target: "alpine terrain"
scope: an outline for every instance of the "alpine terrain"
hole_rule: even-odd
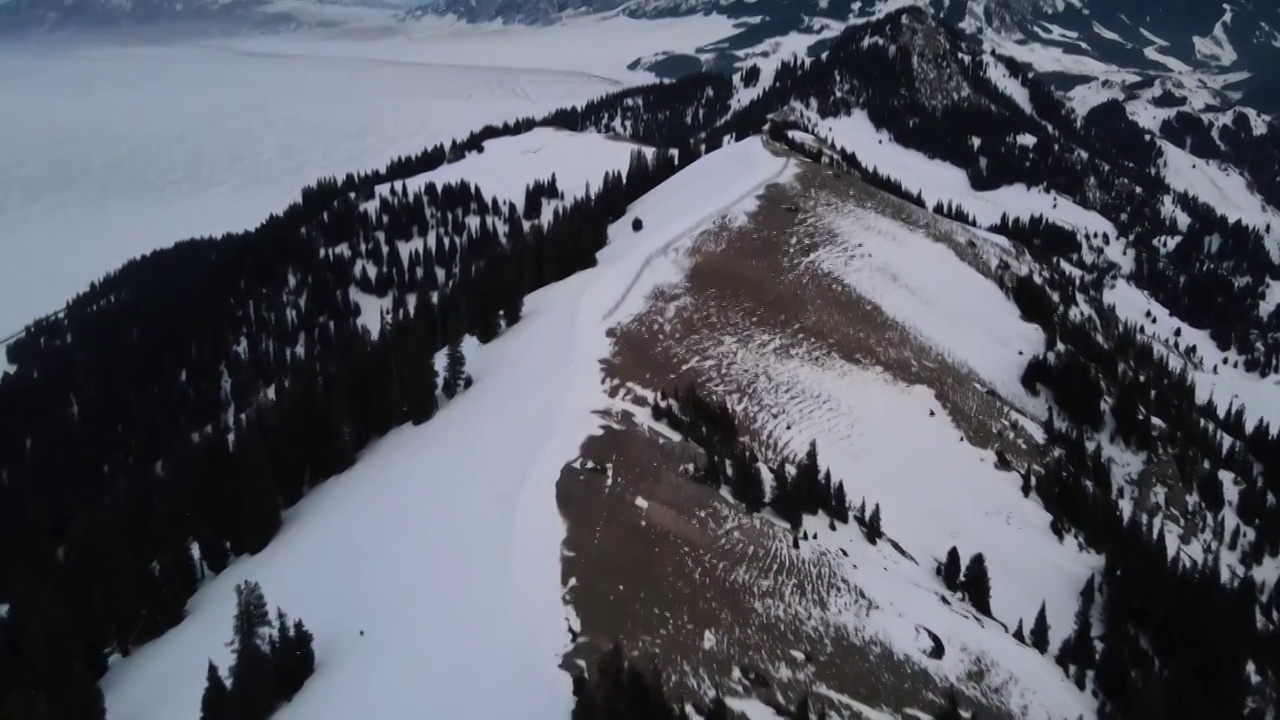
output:
[[[17,323],[0,363],[0,717],[18,720],[227,720],[458,717],[503,720],[699,718],[1277,720],[1280,711],[1280,179],[1280,9],[1260,2],[971,0],[967,2],[447,0],[417,9],[274,4],[297,22],[286,32],[219,28],[193,44],[73,45],[91,59],[185,58],[212,79],[219,64],[269,58],[334,89],[334,105],[275,115],[304,91],[243,76],[261,112],[219,114],[213,101],[183,116],[182,159],[143,174],[160,189],[176,177],[196,194],[296,177],[295,154],[332,164],[343,134],[315,127],[385,108],[383,96],[427,95],[431,104],[397,108],[380,138],[409,132],[415,149],[315,180],[249,229],[130,247],[123,265],[107,248],[106,202],[68,201],[35,215],[13,200],[0,213],[33,277],[61,254],[98,279],[67,301],[31,300],[38,282],[0,281]],[[71,27],[163,28],[244,8],[9,0],[0,17],[27,44],[79,42]],[[182,217],[207,235],[242,225],[229,193]],[[14,147],[7,197],[36,197],[23,179],[60,155]],[[272,135],[205,147],[215,117]],[[120,236],[167,219],[161,190]],[[124,168],[132,151],[89,146],[83,156]],[[69,180],[85,197],[123,192],[89,175]],[[192,83],[194,71],[145,74],[146,82]],[[162,139],[163,117],[126,138]],[[48,230],[58,253],[25,239]]]

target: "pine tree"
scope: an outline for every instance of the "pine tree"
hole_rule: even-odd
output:
[[[848,524],[850,517],[849,501],[842,481],[836,484],[833,493],[833,519],[834,519],[844,524]]]
[[[880,505],[876,503],[867,522],[865,534],[867,540],[873,545],[877,544],[883,535],[881,524],[881,520]]]
[[[271,638],[270,647],[270,654],[273,666],[277,697],[288,700],[293,697],[298,688],[294,686],[291,670],[292,659],[296,651],[296,644],[289,620],[283,609],[278,607],[276,615],[276,634]]]
[[[960,555],[956,547],[952,546],[948,552],[944,563],[942,579],[946,588],[953,593],[960,589],[961,569],[961,562]]]
[[[821,507],[821,470],[818,459],[816,441],[811,441],[805,456],[801,461],[797,468],[793,484],[793,489],[797,503],[804,514],[811,515],[816,514]]]
[[[1043,655],[1047,652],[1050,643],[1049,636],[1049,632],[1050,628],[1047,621],[1046,610],[1045,604],[1043,602],[1033,622],[1030,634],[1030,645]]]
[[[1075,618],[1075,629],[1072,637],[1071,662],[1082,670],[1090,670],[1094,668],[1096,663],[1096,650],[1093,642],[1092,625],[1092,613],[1095,597],[1095,584],[1092,574],[1082,589],[1080,595],[1080,601]]]
[[[442,390],[445,396],[450,399],[454,398],[462,387],[466,376],[464,357],[460,340],[449,345],[446,354],[446,365],[444,378],[442,384]]]
[[[229,690],[223,678],[216,665],[210,659],[208,663],[206,685],[201,702],[200,720],[231,720]]]
[[[250,413],[238,429],[234,445],[235,468],[234,478],[237,509],[231,547],[236,554],[253,554],[263,550],[281,526],[281,512],[279,495],[273,480],[272,464],[265,447],[256,414]]]
[[[970,558],[965,570],[961,583],[961,587],[969,603],[981,614],[991,617],[990,598],[990,580],[983,553],[977,553]]]
[[[1054,656],[1054,661],[1064,673],[1070,675],[1071,659],[1073,644],[1073,636],[1070,635],[1064,638]]]
[[[234,658],[230,672],[231,713],[238,720],[266,720],[276,704],[275,684],[271,659],[267,648],[271,621],[265,598],[257,582],[246,581],[236,586],[237,608],[234,620],[232,645]]]
[[[505,328],[509,328],[515,325],[522,319],[523,309],[523,295],[520,291],[515,291],[510,293],[508,298],[502,309],[502,315]]]
[[[314,636],[304,624],[301,619],[295,619],[293,629],[293,635],[295,646],[291,676],[299,689],[314,672],[315,666]]]
[[[1013,638],[1023,644],[1027,643],[1023,628],[1023,620],[1020,618],[1013,634]]]
[[[396,334],[396,367],[401,379],[408,419],[417,426],[432,418],[436,410],[436,386],[437,380],[434,359],[423,323],[415,321],[398,323]]]

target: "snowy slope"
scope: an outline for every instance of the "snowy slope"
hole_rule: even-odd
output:
[[[639,201],[632,210],[651,219],[642,233],[631,232],[628,219],[613,228],[599,266],[527,297],[525,320],[487,347],[467,347],[476,383],[422,427],[401,427],[367,450],[353,469],[327,482],[287,513],[282,533],[260,555],[239,560],[195,595],[183,624],[113,666],[103,683],[112,720],[170,719],[197,715],[207,656],[226,667],[235,584],[246,577],[260,581],[269,601],[304,619],[316,634],[317,672],[279,718],[400,718],[412,716],[561,719],[569,714],[569,680],[556,666],[566,641],[559,583],[559,545],[564,532],[555,507],[554,483],[562,464],[572,459],[582,438],[600,422],[590,412],[606,401],[599,388],[598,360],[609,352],[604,328],[633,310],[654,280],[654,261],[695,230],[750,198],[767,182],[781,178],[789,165],[753,139],[708,155]],[[503,451],[475,453],[478,432]],[[502,678],[503,692],[491,691],[492,679]]]
[[[1085,231],[1116,235],[1114,224],[1099,215],[1056,193],[1020,184],[1011,185],[988,191],[974,191],[964,171],[944,161],[932,159],[920,152],[901,146],[886,132],[874,126],[863,110],[856,110],[849,116],[815,121],[819,132],[832,145],[854,153],[864,165],[896,179],[912,191],[919,192],[930,207],[939,202],[962,206],[981,225],[997,224],[1003,215],[1025,218],[1035,215],[1051,218],[1064,225]]]
[[[1044,347],[1043,332],[1036,326],[1025,322],[995,284],[959,260],[953,252],[914,229],[883,216],[862,209],[844,210],[834,206],[825,208],[817,222],[841,238],[842,242],[824,250],[810,260],[870,298],[953,361],[967,366],[1005,398],[1035,418],[1044,415],[1043,401],[1029,396],[1018,381],[1027,358]]]

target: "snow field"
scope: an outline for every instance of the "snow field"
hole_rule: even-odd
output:
[[[1269,206],[1249,188],[1247,181],[1236,171],[1197,157],[1164,140],[1159,140],[1164,157],[1165,178],[1173,189],[1186,192],[1200,199],[1230,220],[1238,220],[1265,233],[1271,243],[1273,256],[1280,254],[1280,211]]]
[[[944,161],[932,159],[920,152],[900,146],[887,132],[876,127],[863,110],[857,110],[850,116],[816,120],[817,129],[833,144],[854,153],[864,165],[896,179],[909,189],[920,193],[931,208],[936,202],[959,204],[982,225],[997,224],[1003,214],[1025,218],[1039,214],[1061,224],[1088,232],[1105,233],[1114,238],[1118,234],[1113,224],[1097,213],[1082,207],[1070,200],[1055,193],[1018,184],[981,192],[973,190],[964,171]]]
[[[427,17],[405,23],[388,21],[382,26],[308,30],[281,37],[250,36],[218,41],[220,45],[251,52],[322,58],[366,59],[392,63],[482,67],[514,71],[528,69],[595,75],[629,83],[653,81],[652,73],[626,69],[633,60],[665,51],[692,54],[696,48],[736,33],[733,20],[717,16],[698,16],[649,20],[631,19],[613,12],[562,20],[554,25],[528,26],[495,22],[472,24],[460,22],[453,18]]]
[[[745,203],[768,182],[783,177],[790,163],[767,152],[757,139],[711,153],[633,205],[633,212],[653,217],[640,234],[630,231],[629,217],[610,229],[611,244],[600,256],[599,266],[528,296],[524,320],[487,346],[467,346],[470,369],[477,382],[424,426],[398,428],[366,450],[355,467],[318,488],[287,513],[282,533],[259,555],[240,559],[196,593],[183,624],[124,659],[117,659],[102,684],[113,720],[165,719],[197,715],[207,657],[227,668],[235,584],[248,577],[260,581],[269,601],[304,619],[316,635],[317,671],[297,697],[276,717],[313,720],[417,716],[556,719],[569,716],[570,680],[557,667],[567,641],[559,578],[559,546],[565,532],[556,508],[554,487],[562,465],[573,458],[583,438],[600,425],[592,411],[608,403],[600,387],[599,360],[610,352],[603,309],[615,306],[613,321],[640,308],[632,301],[647,292],[659,275],[642,273],[659,255],[719,215]]]
[[[92,282],[129,259],[189,237],[220,234],[252,227],[296,198],[301,188],[322,176],[382,166],[391,158],[459,137],[487,123],[540,114],[608,92],[614,84],[579,73],[522,71],[379,63],[337,58],[298,58],[251,55],[189,44],[142,47],[75,46],[47,52],[0,50],[0,158],[0,225],[6,229],[0,244],[7,261],[0,265],[0,338],[58,307]],[[287,42],[284,36],[258,38],[260,43]]]
[[[621,138],[614,138],[594,133],[576,133],[553,128],[536,128],[518,136],[498,138],[485,143],[483,153],[471,153],[464,159],[404,181],[412,193],[432,181],[438,186],[463,180],[477,184],[487,198],[497,197],[501,202],[512,201],[521,207],[526,187],[536,180],[545,180],[554,174],[567,202],[582,197],[587,189],[598,185],[606,172],[614,170],[626,171],[632,153],[638,149],[651,149]],[[377,187],[378,194],[388,194],[390,183]]]
[[[1023,320],[1015,305],[992,282],[956,257],[949,249],[901,223],[866,210],[823,207],[816,220],[842,239],[809,259],[882,307],[890,316],[916,331],[920,339],[972,370],[1003,397],[1025,411],[1040,417],[1044,412],[1043,401],[1029,396],[1019,381],[1028,358],[1044,349],[1044,336],[1040,328]]]

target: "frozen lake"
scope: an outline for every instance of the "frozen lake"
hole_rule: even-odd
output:
[[[0,275],[0,338],[62,305],[89,283],[131,258],[186,238],[249,228],[296,197],[300,188],[321,176],[384,165],[389,158],[461,136],[486,123],[534,115],[615,89],[616,82],[574,71],[449,66],[364,57],[282,55],[267,52],[271,38],[254,38],[255,51],[190,43],[144,46],[0,47]]]

